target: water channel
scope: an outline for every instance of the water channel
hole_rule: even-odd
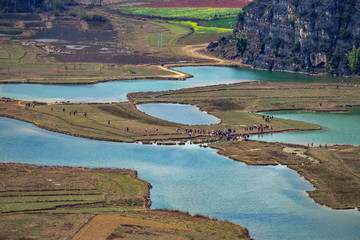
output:
[[[151,103],[147,104],[140,104],[136,107],[141,111],[147,114],[155,117],[161,119],[173,122],[191,125],[205,125],[218,124],[221,120],[212,115],[208,114],[205,112],[201,111],[198,107],[190,105],[179,104],[159,103]]]
[[[93,167],[128,168],[138,170],[140,178],[150,182],[153,186],[151,192],[152,208],[178,209],[193,214],[199,213],[211,217],[228,220],[248,228],[254,239],[358,239],[360,235],[360,213],[356,210],[333,210],[317,204],[305,194],[314,187],[293,171],[284,166],[253,167],[218,155],[215,150],[201,148],[196,145],[174,146],[162,146],[105,142],[82,139],[46,131],[26,123],[0,117],[0,161],[50,165]],[[95,96],[86,95],[86,89],[104,85],[111,93],[113,85],[120,81],[95,85],[73,86],[54,86],[60,88],[51,91],[57,95],[46,93],[45,98],[49,99],[64,98],[80,95],[80,99],[109,100],[109,98],[93,89]],[[211,79],[196,74],[202,68],[194,68],[192,72],[187,69],[180,69],[197,76],[186,81],[140,81],[148,83],[147,87],[142,86],[138,91],[149,91],[148,87],[156,86],[150,91],[156,91],[163,86],[160,82],[169,87],[167,82],[175,88],[189,87],[196,82],[206,81],[200,84],[218,84],[216,76]],[[261,80],[263,72],[234,69],[223,69],[204,67],[204,76],[210,71],[217,72],[223,81],[227,83],[249,80]],[[31,99],[44,90],[42,85],[0,85],[0,96],[7,94]],[[291,77],[310,78],[304,75],[276,73],[276,79],[285,79]],[[72,88],[77,89],[72,95],[65,91]],[[133,84],[136,89],[135,81],[126,81]],[[124,94],[119,87],[118,94]],[[341,143],[342,139],[338,138],[336,143]],[[24,89],[17,93],[19,86]],[[114,91],[112,97],[118,98]]]
[[[181,68],[174,68],[193,75],[194,77],[184,81],[164,80],[132,80],[108,82],[91,85],[48,85],[26,84],[6,84],[0,85],[0,96],[26,100],[34,100],[46,102],[66,101],[77,102],[114,102],[127,101],[126,94],[133,92],[140,92],[157,91],[174,90],[184,88],[196,87],[221,84],[227,84],[250,81],[257,81],[304,82],[340,82],[341,78],[325,77],[316,77],[302,74],[275,72],[269,72],[244,69],[217,67],[185,67]]]
[[[317,113],[301,111],[289,111],[269,112],[261,113],[267,115],[271,115],[277,118],[296,120],[317,124],[321,126],[323,130],[311,131],[306,131],[290,132],[275,134],[254,135],[250,138],[257,140],[281,142],[301,144],[305,145],[313,143],[317,146],[321,145],[324,146],[325,144],[330,145],[341,144],[356,145],[360,145],[360,135],[358,130],[358,126],[360,122],[360,108],[351,108],[348,113]]]

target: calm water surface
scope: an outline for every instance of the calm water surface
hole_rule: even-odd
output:
[[[191,125],[208,125],[220,123],[220,119],[219,119],[214,116],[202,111],[196,106],[180,104],[158,103],[152,103],[148,104],[141,104],[136,106],[140,111],[144,112],[149,115],[153,116],[157,118],[173,122]]]
[[[221,219],[225,219],[249,228],[252,236],[257,239],[360,239],[360,213],[355,210],[334,211],[313,202],[304,192],[314,188],[295,172],[283,166],[251,167],[217,155],[215,150],[200,148],[194,145],[176,146],[160,146],[103,142],[82,139],[45,131],[26,123],[0,117],[0,161],[38,164],[43,165],[58,165],[92,167],[129,168],[139,171],[139,177],[148,181],[154,186],[151,192],[152,208],[160,208],[177,209],[194,214],[198,213]],[[23,99],[47,101],[98,102],[125,101],[128,92],[155,91],[256,80],[277,81],[300,81],[305,82],[340,81],[340,79],[326,78],[316,78],[305,75],[286,73],[277,73],[228,68],[200,67],[188,67],[178,69],[187,72],[197,77],[183,81],[160,81],[148,80],[111,82],[92,85],[72,85],[54,86],[23,84],[0,85],[0,96]],[[326,124],[334,115],[321,117],[321,123],[308,120],[323,115],[319,114],[309,117],[303,113],[273,113],[275,117],[289,118],[317,123],[326,127],[323,131],[308,132],[304,141],[298,138],[294,142],[323,142],[308,134],[328,131],[340,123]],[[345,115],[336,115],[341,124],[345,126]],[[334,143],[344,143],[344,138],[337,137]],[[350,127],[355,123],[360,123],[355,115],[355,120],[350,120]],[[325,139],[329,145],[332,141],[329,137]],[[345,139],[355,138],[351,135],[346,135]],[[292,133],[301,136],[302,133]],[[296,119],[301,116],[305,119]],[[283,136],[279,134],[273,136]]]
[[[304,192],[314,188],[295,172],[283,166],[253,167],[217,155],[213,149],[202,149],[195,145],[175,146],[162,146],[105,142],[83,139],[45,131],[26,123],[0,117],[0,161],[5,162],[31,163],[41,165],[58,165],[92,167],[129,168],[139,171],[139,177],[148,181],[154,186],[151,192],[152,208],[160,208],[177,209],[194,214],[198,213],[221,219],[225,219],[249,228],[252,235],[255,239],[359,239],[360,233],[360,213],[355,210],[347,210],[335,211],[314,203]]]
[[[258,71],[253,70],[223,67],[182,67],[174,69],[186,72],[195,76],[184,81],[164,80],[132,80],[112,82],[108,82],[91,85],[48,85],[26,84],[6,84],[0,85],[0,96],[20,99],[25,100],[34,100],[46,102],[66,101],[77,102],[116,102],[127,101],[126,95],[131,92],[140,92],[157,91],[174,90],[184,88],[223,84],[228,84],[249,81],[270,81],[315,82],[333,82],[340,81],[340,78],[324,77],[315,77],[302,74],[279,72]]]
[[[307,131],[289,132],[276,134],[260,135],[253,136],[252,139],[257,139],[267,141],[271,141],[291,143],[304,144],[313,143],[317,146],[320,144],[324,146],[326,144],[330,145],[339,144],[360,145],[360,135],[358,130],[360,121],[360,108],[352,108],[349,113],[316,113],[300,111],[290,111],[268,112],[261,114],[270,115],[279,118],[297,120],[321,125],[323,129],[316,131]]]

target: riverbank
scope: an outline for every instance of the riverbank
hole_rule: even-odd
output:
[[[25,105],[33,102],[13,100],[7,102],[0,101],[0,110],[2,116],[13,118],[31,123],[44,129],[73,136],[97,140],[124,142],[141,142],[145,144],[171,145],[182,144],[188,141],[195,143],[207,143],[221,140],[219,143],[210,144],[210,146],[219,150],[219,154],[229,157],[234,160],[243,162],[249,165],[285,165],[295,170],[315,186],[317,190],[309,192],[309,196],[320,204],[328,206],[334,209],[340,209],[355,208],[359,206],[358,198],[359,192],[356,187],[360,185],[357,176],[350,173],[356,171],[356,165],[344,168],[344,164],[337,166],[340,157],[323,158],[326,155],[313,156],[313,149],[301,145],[273,143],[264,143],[260,141],[241,141],[237,140],[223,141],[228,138],[221,136],[214,136],[206,134],[198,134],[195,129],[203,129],[207,132],[213,129],[222,129],[226,126],[237,130],[237,134],[258,134],[258,131],[245,130],[244,126],[253,124],[255,121],[258,125],[266,123],[260,114],[238,112],[231,109],[226,112],[217,113],[211,112],[222,119],[221,124],[209,126],[191,126],[163,121],[152,117],[138,111],[133,103],[99,104],[55,104],[35,103],[35,107]],[[270,121],[273,126],[272,133],[295,130],[294,126],[309,130],[319,129],[319,126],[306,123],[275,118]],[[290,146],[299,149],[306,149],[305,154],[310,155],[315,161],[299,157],[295,154],[283,152],[282,148]],[[350,160],[355,160],[360,148],[344,146],[328,147],[328,152],[341,149],[347,152],[354,152],[354,156]],[[185,128],[194,129],[194,133],[191,137],[185,132]],[[75,109],[79,112],[76,116],[68,112]],[[82,116],[83,111],[88,113],[87,117]],[[351,189],[343,193],[345,186]],[[284,124],[293,127],[286,129]],[[131,126],[128,132],[125,126]],[[183,97],[189,99],[184,93]],[[108,125],[107,119],[111,119]],[[333,182],[335,175],[337,180]],[[148,132],[143,131],[146,127]],[[5,111],[9,115],[4,115]],[[179,128],[178,133],[175,129]],[[270,131],[268,128],[265,132]]]
[[[340,146],[318,147],[313,148],[295,144],[275,143],[249,140],[251,141],[233,142],[222,142],[210,144],[209,147],[217,149],[219,154],[234,160],[242,162],[248,165],[258,166],[279,165],[284,165],[294,170],[300,175],[315,186],[315,190],[306,192],[317,203],[333,209],[352,209],[357,208],[360,212],[360,176],[358,156],[360,155],[360,147],[348,146],[344,145]],[[292,151],[284,151],[288,148],[292,148]]]
[[[241,113],[229,111],[224,112],[220,115],[215,113],[214,115],[222,120],[219,124],[209,125],[198,125],[192,126],[170,122],[153,117],[139,111],[134,103],[128,102],[124,103],[96,104],[82,104],[60,103],[50,104],[28,101],[1,98],[0,105],[0,116],[6,117],[28,122],[44,129],[69,135],[97,140],[124,142],[130,142],[159,143],[171,141],[178,142],[185,142],[190,141],[198,143],[215,141],[225,136],[213,135],[214,131],[231,128],[237,130],[236,134],[258,134],[258,130],[248,131],[243,127],[264,124],[265,127],[266,122],[261,115],[245,112]],[[274,119],[271,124],[272,128],[267,127],[262,130],[262,133],[273,133],[286,131],[320,129],[318,125],[289,120]],[[190,128],[193,133],[189,134]],[[201,128],[202,132],[198,132]]]
[[[0,163],[0,168],[2,172],[0,188],[1,189],[0,236],[7,239],[31,238],[42,239],[76,239],[84,236],[94,228],[96,229],[96,236],[102,236],[103,238],[119,236],[130,238],[146,239],[147,235],[167,236],[185,236],[189,238],[197,238],[201,236],[211,239],[221,239],[229,235],[243,239],[250,239],[247,229],[229,222],[215,220],[200,216],[191,216],[187,213],[177,211],[157,210],[149,210],[150,205],[149,194],[150,184],[138,178],[135,171],[126,169],[82,168],[51,166],[42,166],[14,163]],[[111,224],[106,224],[99,229],[99,226],[111,219]],[[101,221],[94,222],[95,216],[100,216]],[[146,227],[145,232],[141,227]]]

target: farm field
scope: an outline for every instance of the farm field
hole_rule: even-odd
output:
[[[39,42],[32,39],[23,39],[19,42],[10,41],[6,38],[1,40],[0,51],[0,82],[19,82],[52,84],[71,83],[92,83],[123,79],[133,79],[158,78],[175,79],[185,77],[161,67],[160,63],[184,61],[197,61],[196,59],[185,56],[180,50],[176,50],[177,46],[177,40],[183,36],[190,33],[190,29],[179,25],[149,21],[143,21],[122,16],[110,14],[106,16],[110,19],[114,34],[119,39],[109,41],[83,40],[82,36],[91,36],[95,39],[100,39],[102,32],[110,31],[96,28],[90,29],[86,32],[79,30],[80,24],[59,17],[50,29],[43,30],[41,34],[47,38],[56,38],[53,28],[62,30],[62,34],[67,35],[72,32],[73,39],[54,42]],[[157,47],[157,32],[163,32],[163,47],[160,51]],[[71,46],[81,47],[70,49]]]
[[[177,41],[177,44],[182,45],[191,45],[206,44],[212,41],[218,40],[220,37],[225,35],[226,34],[230,34],[232,31],[232,29],[227,28],[209,27],[199,26],[197,22],[185,21],[167,21],[170,23],[176,24],[188,27],[192,29],[193,33],[185,37],[181,38]]]
[[[195,7],[202,8],[206,7],[219,8],[242,8],[248,5],[253,0],[196,0],[198,1],[190,0],[173,0],[171,1],[165,1],[160,3],[156,3],[140,5],[142,7],[151,7],[155,8],[172,7],[182,8],[185,7]]]
[[[0,163],[1,174],[0,179],[0,239],[103,239],[124,236],[128,239],[148,239],[147,236],[168,237],[185,236],[192,239],[201,237],[205,239],[222,239],[226,236],[238,237],[240,239],[250,239],[246,229],[228,222],[219,221],[203,217],[192,217],[188,214],[175,211],[148,210],[150,205],[149,196],[150,184],[137,178],[135,171],[123,169],[97,169],[62,167],[55,166],[51,167],[12,163]],[[88,235],[95,230],[96,234]]]
[[[231,18],[229,18],[214,20],[205,21],[204,24],[204,26],[208,27],[225,28],[231,28],[232,25],[233,29],[235,27],[237,22],[237,18],[235,17]]]
[[[0,53],[0,63],[2,67],[0,70],[0,83],[18,82],[37,83],[55,83],[59,84],[74,83],[95,83],[101,81],[106,81],[122,79],[144,78],[158,76],[159,78],[166,77],[170,77],[174,74],[157,66],[145,65],[132,65],[108,64],[96,62],[91,63],[71,61],[69,62],[64,61],[60,62],[56,61],[53,57],[41,58],[39,59],[38,55],[46,54],[46,52],[34,44],[22,45],[15,43],[6,43],[1,46]],[[70,55],[62,55],[64,58]]]
[[[193,19],[202,20],[211,20],[215,19],[236,17],[242,10],[241,8],[190,8],[186,7],[182,8],[155,8],[133,7],[125,7],[121,8],[115,8],[121,13],[127,15],[131,15],[147,17],[153,17],[169,19],[185,19],[195,20]]]
[[[169,21],[169,23],[172,23],[181,25],[189,27],[193,29],[194,30],[194,34],[216,34],[231,33],[232,31],[232,29],[226,28],[213,27],[209,27],[197,26],[199,25],[195,22],[187,21]]]

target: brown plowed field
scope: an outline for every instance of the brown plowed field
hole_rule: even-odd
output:
[[[189,230],[184,228],[183,228],[163,223],[152,221],[125,217],[117,216],[103,215],[99,215],[95,217],[86,225],[74,236],[72,240],[99,240],[106,239],[118,225],[123,224],[127,225],[142,226],[150,227],[163,228],[182,230]]]
[[[168,7],[174,8],[175,7],[181,8],[182,7],[190,7],[201,8],[205,7],[218,8],[242,8],[249,4],[252,0],[172,0],[174,1],[160,3],[146,4],[138,6],[141,7],[151,7],[155,8]]]

